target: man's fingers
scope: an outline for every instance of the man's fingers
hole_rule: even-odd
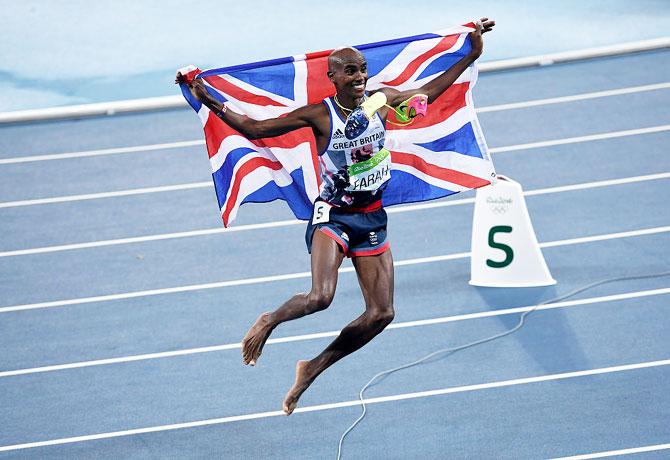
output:
[[[491,20],[488,19],[490,18],[485,17],[475,22],[476,33],[477,31],[481,34],[491,31],[495,25],[495,21]]]

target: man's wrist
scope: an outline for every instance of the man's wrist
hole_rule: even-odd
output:
[[[219,109],[215,111],[215,115],[220,118],[223,118],[223,116],[227,111],[227,107],[225,103],[221,103],[221,105]]]

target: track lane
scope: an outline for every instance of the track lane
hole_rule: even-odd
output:
[[[0,445],[36,440],[36,433],[47,439],[81,434],[101,432],[272,410],[281,399],[285,388],[292,382],[292,362],[301,357],[308,356],[324,346],[325,340],[313,343],[285,344],[268,349],[264,364],[253,369],[242,366],[236,359],[206,355],[179,358],[147,364],[133,363],[116,367],[83,369],[67,373],[17,377],[0,381],[0,386],[8,397],[27,390],[40,394],[39,388],[49,388],[48,393],[25,402],[12,396],[9,429],[3,432]],[[481,346],[388,378],[369,392],[368,397],[380,396],[528,377],[666,359],[662,338],[668,327],[666,309],[638,300],[633,302],[622,301],[599,308],[542,311],[535,314],[527,326],[512,337]],[[407,361],[440,347],[463,343],[507,329],[515,319],[492,318],[430,327],[422,331],[410,329],[387,332],[350,359],[343,361],[323,375],[303,397],[303,406],[351,400],[357,389],[371,373]],[[33,420],[30,414],[49,400],[50,409],[39,421]],[[633,330],[629,325],[641,314],[650,319]],[[292,429],[288,423],[283,423],[284,429]],[[646,337],[640,344],[639,335]],[[557,348],[565,352],[557,355]],[[274,436],[282,436],[280,429]]]
[[[0,258],[0,284],[4,293],[0,312],[7,306],[49,302],[53,300],[85,298],[184,286],[193,286],[231,280],[299,273],[309,271],[309,259],[304,246],[304,226],[259,230],[250,234],[236,233],[99,248],[61,253],[39,254],[16,258]],[[556,241],[592,235],[666,226],[668,219],[665,204],[666,181],[655,181],[648,183],[635,183],[603,188],[528,197],[527,201],[539,241]],[[456,207],[392,214],[388,223],[396,261],[440,254],[467,252],[470,246],[472,206]],[[444,227],[444,222],[450,222],[450,232],[446,238],[437,237]],[[611,200],[612,192],[617,194],[615,214],[611,206],[602,206]],[[265,260],[260,271],[258,265],[247,262]],[[36,292],[30,287],[39,282],[41,291]],[[591,228],[603,228],[607,231],[592,233]],[[275,256],[266,261],[268,250]],[[576,200],[580,201],[581,207],[572,206]],[[552,214],[544,213],[544,209],[552,209]],[[421,231],[418,239],[414,231]],[[555,212],[562,217],[557,221]]]
[[[662,394],[668,374],[648,373],[641,381],[638,374],[628,379],[596,379],[594,385],[580,384],[566,390],[569,384],[552,385],[550,392],[545,388],[529,397],[529,391],[523,391],[520,397],[510,397],[510,392],[501,392],[490,399],[479,396],[472,400],[448,400],[447,405],[436,407],[435,403],[413,407],[425,417],[422,424],[407,423],[393,407],[389,415],[391,422],[384,425],[390,440],[373,446],[368,441],[358,452],[373,455],[387,449],[389,453],[417,453],[415,439],[429,439],[439,450],[446,436],[451,436],[448,453],[461,452],[468,454],[475,452],[487,456],[488,449],[513,453],[517,459],[525,452],[535,453],[544,446],[575,446],[575,453],[629,447],[639,441],[654,443],[663,442],[656,434],[667,426],[668,414],[668,398],[648,400],[644,396]],[[214,427],[110,441],[103,441],[50,449],[50,457],[93,456],[164,456],[166,451],[194,455],[194,448],[204,455],[215,456],[222,453],[243,456],[275,452],[281,457],[284,448],[288,456],[309,458],[334,454],[336,445],[336,437],[356,415],[352,412],[344,417],[304,417],[302,421],[277,419],[270,423],[241,424],[231,431]],[[236,290],[226,302],[237,303],[241,306],[232,316],[237,324],[221,324],[222,299],[214,293],[194,293],[173,297],[168,305],[159,299],[149,308],[136,302],[120,301],[107,306],[106,312],[111,313],[117,327],[129,335],[103,338],[111,341],[95,350],[104,350],[107,345],[113,351],[136,345],[154,345],[155,334],[170,336],[170,343],[185,343],[191,340],[209,337],[220,340],[221,332],[229,328],[234,331],[248,324],[257,314],[259,301],[275,302],[278,295],[300,287],[298,283],[291,282],[270,292],[260,292],[254,287]],[[77,422],[87,429],[101,422],[98,413],[89,414],[83,406],[89,404],[96,410],[108,411],[115,420],[125,417],[134,422],[140,421],[127,399],[145,396],[141,404],[151,412],[166,408],[172,417],[178,411],[180,416],[197,406],[188,406],[189,398],[196,397],[208,411],[213,406],[228,409],[229,402],[222,384],[229,375],[217,376],[201,368],[193,368],[186,364],[183,370],[160,366],[153,371],[130,377],[154,379],[156,386],[144,388],[123,382],[110,390],[121,396],[116,399],[95,394],[95,388],[88,388],[84,401],[77,401],[73,406],[85,416]],[[530,359],[522,366],[559,367],[564,359],[574,363],[599,358],[589,353],[582,335],[573,333],[584,326],[590,326],[590,334],[597,330],[603,345],[613,355],[621,350],[612,350],[611,343],[624,344],[624,353],[644,352],[662,343],[668,332],[667,315],[661,318],[647,317],[652,323],[639,324],[637,316],[618,321],[609,310],[605,318],[568,319],[548,321],[541,333],[524,342],[521,338],[509,358],[514,359],[517,352]],[[667,268],[665,261],[659,254],[659,248],[667,247],[667,236],[655,235],[650,244],[628,241],[614,241],[584,245],[564,251],[554,248],[545,250],[548,261],[562,288],[581,283],[594,274],[618,274]],[[444,309],[444,299],[455,300],[467,289],[487,308],[495,301],[496,309],[520,296],[518,292],[504,292],[470,288],[463,285],[467,280],[467,260],[457,260],[443,266],[433,265],[429,271],[412,270],[399,279],[398,292],[402,288],[398,301],[424,313]],[[32,408],[23,408],[18,413],[29,414],[28,424],[48,423],[47,431],[54,429],[55,425],[73,426],[69,411],[62,411],[53,419],[42,421],[44,409],[54,414],[54,402],[58,403],[58,393],[68,386],[100,383],[105,389],[118,375],[106,379],[102,375],[82,373],[78,382],[61,382],[58,388],[49,387],[47,392],[33,382],[20,389],[20,395],[34,391],[35,401],[28,401]],[[33,318],[22,330],[39,337],[40,329],[62,313],[80,327],[62,340],[52,342],[54,356],[61,357],[69,346],[84,344],[97,347],[101,344],[89,335],[96,329],[84,320],[92,310],[78,307],[68,311],[50,311]],[[367,377],[369,363],[385,355],[380,347],[394,331],[390,331],[354,357],[351,362],[360,362],[364,367],[347,367],[345,360],[333,370],[333,384],[337,391],[348,384],[355,391],[351,376]],[[571,171],[571,175],[606,174],[611,166],[601,159],[612,155],[614,149],[602,149],[603,158],[585,160],[580,158],[581,150],[572,145],[553,148],[551,153],[573,155],[577,165],[586,166],[585,170]],[[339,324],[361,307],[343,302],[337,305],[338,311],[331,310],[288,326],[286,333],[316,324]],[[268,357],[273,354],[286,374],[284,380],[290,385],[292,370],[285,360],[304,356],[311,348],[302,346],[299,353],[279,353],[279,348],[268,347]],[[489,369],[480,368],[482,355],[486,360],[505,350],[503,346],[494,353],[477,353],[460,368],[483,376]],[[601,82],[607,85],[629,74],[641,74],[644,69],[637,60],[630,60],[630,72],[620,73],[600,74]],[[345,284],[339,292],[346,299],[359,297],[355,283]],[[174,379],[175,385],[157,397],[149,392],[163,384],[161,379]],[[291,443],[283,442],[298,430],[305,430],[305,436],[298,449]],[[629,431],[611,430],[611,420],[634,420],[626,425]],[[456,295],[452,292],[434,293],[436,276],[444,286],[455,287]],[[510,163],[512,171],[522,170],[532,160],[530,155],[516,165]],[[517,442],[519,429],[534,434],[521,445]],[[602,332],[604,324],[617,327],[616,334],[626,334],[627,338]],[[463,377],[454,374],[448,357],[444,379]],[[259,388],[250,388],[249,378],[243,375],[238,386],[254,392]],[[548,420],[554,421],[550,431],[531,431]],[[516,402],[524,409],[518,418],[509,417]],[[553,295],[552,287],[529,295],[540,297]],[[406,351],[413,351],[413,346],[426,338],[422,334],[405,347]],[[465,328],[453,331],[458,338],[466,338],[470,330]],[[644,162],[638,161],[630,167],[652,167],[648,156]],[[146,322],[134,326],[129,323],[137,319],[136,313],[142,313]],[[0,337],[14,325],[0,322]],[[567,356],[556,361],[553,350],[563,349]],[[618,152],[626,152],[624,139],[614,144]],[[378,434],[380,425],[371,424],[362,428]],[[436,234],[427,234],[427,242],[435,241],[444,244]],[[506,371],[504,358],[492,360],[491,368],[501,364]],[[545,331],[556,332],[559,342],[552,342]],[[539,220],[548,219],[546,208],[542,207]],[[598,225],[587,214],[585,224]],[[650,327],[656,328],[656,335],[645,335]],[[536,171],[534,181],[547,180]],[[318,401],[320,389],[315,388],[312,397]],[[275,387],[269,390],[284,396],[274,381]],[[506,367],[516,372],[516,360]],[[251,438],[259,441],[251,447],[246,441]],[[415,385],[417,378],[402,375]],[[203,311],[210,322],[202,325]],[[621,332],[633,323],[637,329]],[[607,254],[607,266],[603,268],[603,254]],[[261,394],[255,401],[268,398],[268,394]],[[177,313],[165,315],[165,307]],[[619,215],[616,209],[611,213],[614,220]],[[504,320],[492,328],[508,325]],[[219,366],[221,361],[213,361],[211,368]],[[121,415],[118,410],[127,408],[131,410]],[[583,407],[593,407],[593,411],[583,412]],[[197,385],[189,393],[187,384]],[[45,451],[35,450],[27,455],[34,455]],[[73,343],[74,337],[81,338],[82,342]],[[651,310],[664,304],[653,303]],[[329,396],[324,384],[322,395]],[[333,449],[327,448],[332,436]],[[565,400],[576,403],[566,407]],[[103,324],[106,318],[100,317],[98,323]],[[245,395],[247,401],[253,400],[253,396]],[[67,394],[64,402],[75,395]],[[505,153],[496,162],[504,161]],[[481,328],[470,332],[483,333]],[[445,425],[444,414],[450,417]],[[322,377],[330,381],[329,373]],[[622,288],[613,287],[609,293]],[[367,435],[357,429],[356,434]],[[547,85],[543,90],[554,90]],[[639,336],[649,339],[640,341]],[[560,390],[555,396],[553,389]],[[536,212],[531,210],[536,221]],[[406,308],[402,314],[409,314]]]
[[[78,361],[238,342],[259,313],[275,306],[292,295],[308,288],[308,279],[261,285],[252,285],[132,299],[119,300],[5,314],[0,323],[3,352],[0,369],[8,370]],[[465,258],[439,263],[401,267],[396,270],[396,321],[400,322],[510,308],[537,303],[596,280],[636,273],[653,273],[668,271],[669,267],[664,260],[653,256],[657,248],[670,243],[670,234],[657,235],[545,249],[544,254],[552,273],[559,281],[559,286],[519,290],[511,289],[475,288],[467,284],[469,277],[469,260]],[[362,305],[358,284],[352,274],[342,274],[340,278],[334,303],[328,310],[281,326],[274,337],[285,337],[340,328],[361,313]],[[584,297],[625,293],[634,290],[654,289],[667,287],[667,279],[637,281],[633,284],[611,285],[595,289]],[[597,261],[604,252],[609,255],[609,266],[605,270]],[[644,262],[632,267],[630,262],[642,258]]]

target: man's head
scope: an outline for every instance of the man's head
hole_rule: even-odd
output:
[[[338,94],[343,95],[347,95],[353,98],[359,98],[363,97],[368,77],[367,72],[367,63],[363,55],[357,50],[351,47],[343,47],[335,50],[329,55],[328,62],[328,76],[330,80],[335,86]]]

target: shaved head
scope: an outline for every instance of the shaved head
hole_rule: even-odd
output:
[[[368,78],[367,71],[367,63],[363,53],[352,47],[341,47],[332,51],[328,57],[328,77],[335,87],[339,101],[349,104],[351,107],[355,107],[365,95],[365,86]]]
[[[333,72],[342,68],[347,62],[365,62],[365,59],[361,52],[352,47],[341,47],[332,51],[328,58],[328,71]]]

